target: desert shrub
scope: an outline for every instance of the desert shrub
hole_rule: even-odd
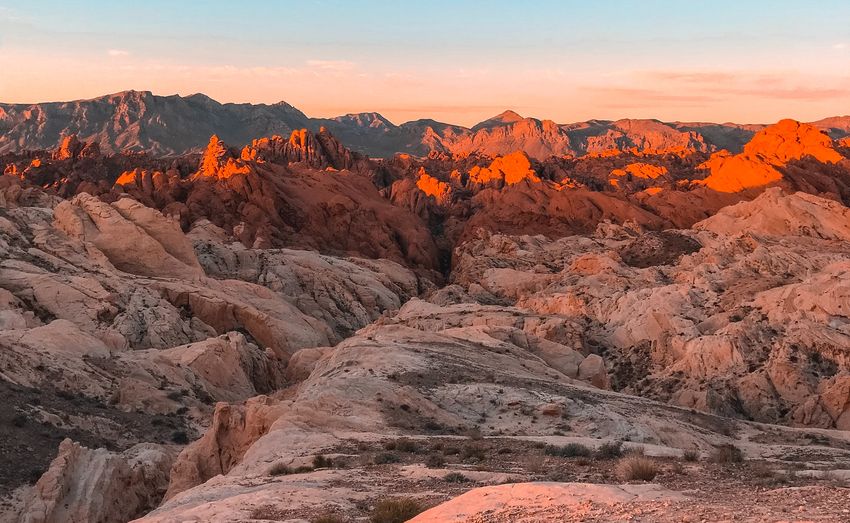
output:
[[[622,457],[623,453],[623,447],[622,442],[608,442],[601,445],[594,454],[597,459],[614,459]]]
[[[700,454],[698,450],[694,449],[688,449],[683,451],[683,459],[688,462],[696,462],[700,459]]]
[[[276,463],[269,469],[268,474],[272,476],[276,476],[296,474],[311,472],[314,468],[307,466],[290,467],[282,463]]]
[[[189,437],[185,431],[176,431],[172,433],[171,438],[172,442],[178,444],[182,444],[184,445],[189,443]]]
[[[452,446],[448,446],[443,449],[443,454],[446,455],[456,455],[461,453],[461,450],[457,447]]]
[[[628,481],[633,480],[650,481],[654,479],[659,471],[658,463],[653,459],[638,455],[630,455],[620,459],[617,465],[616,470],[619,477],[623,480]]]
[[[416,453],[419,449],[418,444],[414,441],[410,439],[404,438],[400,438],[394,442],[393,448],[387,448],[387,450],[396,450],[400,452],[411,453]]]
[[[423,427],[426,431],[433,432],[441,432],[446,429],[439,423],[433,420],[428,420],[424,422]]]
[[[592,465],[593,462],[591,458],[585,457],[579,457],[574,460],[574,463],[578,466],[586,467]]]
[[[414,517],[424,510],[422,506],[417,500],[409,498],[388,498],[380,501],[376,504],[371,513],[370,518],[371,523],[403,523]]]
[[[441,454],[433,453],[427,456],[425,460],[425,465],[429,468],[442,468],[445,464],[445,458]]]
[[[397,463],[401,461],[399,456],[391,452],[383,452],[376,455],[373,459],[373,464],[384,464]]]
[[[475,444],[468,444],[463,447],[461,452],[461,456],[463,460],[468,460],[481,461],[485,459],[486,455],[485,450],[482,446]]]
[[[469,478],[462,474],[457,472],[452,472],[444,476],[443,480],[448,483],[466,483],[471,481]]]
[[[12,423],[14,427],[20,428],[24,427],[28,423],[28,418],[26,414],[22,413],[17,413],[12,419]]]
[[[739,463],[743,461],[744,457],[742,451],[736,446],[729,444],[724,444],[715,448],[710,457],[712,462],[719,463]]]
[[[333,460],[324,456],[320,454],[321,455],[316,455],[313,459],[313,468],[316,469],[325,468],[329,468],[333,467]]]
[[[266,505],[264,506],[258,507],[252,510],[249,517],[253,520],[278,520],[282,515],[281,511],[270,505]]]
[[[563,446],[556,446],[550,445],[545,447],[544,451],[546,455],[565,458],[578,457],[590,457],[594,452],[586,446],[578,443],[570,443]]]

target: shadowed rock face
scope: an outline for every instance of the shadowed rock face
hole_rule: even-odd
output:
[[[2,104],[0,108],[5,114],[3,131],[0,137],[0,152],[15,151],[26,149],[51,149],[58,145],[64,136],[77,135],[80,140],[97,144],[102,152],[112,154],[124,151],[143,152],[156,156],[176,155],[202,150],[210,135],[219,133],[226,142],[244,145],[256,137],[284,134],[305,126],[308,119],[304,114],[285,102],[271,105],[221,104],[201,94],[186,96],[158,96],[146,91],[126,91],[87,100],[26,105]]]
[[[206,220],[200,223],[186,236],[172,219],[127,197],[108,203],[84,193],[67,200],[52,199],[37,190],[24,190],[15,178],[4,190],[0,212],[0,365],[3,369],[2,387],[9,409],[3,413],[0,478],[2,495],[45,472],[62,436],[84,443],[90,450],[68,441],[39,483],[27,495],[9,521],[58,521],[79,520],[125,521],[155,507],[163,496],[176,446],[195,438],[209,425],[216,401],[239,401],[286,386],[286,360],[300,348],[333,345],[428,287],[407,269],[390,261],[326,257],[312,251],[246,249]],[[27,450],[12,442],[28,440]]]

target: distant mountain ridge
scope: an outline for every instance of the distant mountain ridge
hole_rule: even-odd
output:
[[[202,151],[213,133],[231,145],[246,145],[256,138],[278,135],[287,136],[295,129],[306,128],[316,131],[325,127],[351,149],[375,157],[387,157],[397,153],[425,156],[432,152],[464,155],[474,153],[495,156],[521,150],[537,160],[552,156],[576,156],[626,150],[654,152],[712,152],[723,148],[737,154],[748,140],[766,125],[743,125],[731,123],[689,123],[642,119],[594,120],[565,124],[525,117],[509,110],[469,128],[427,119],[418,120],[396,125],[377,112],[356,113],[330,118],[311,118],[285,101],[274,104],[220,103],[203,94],[159,96],[147,91],[124,91],[87,100],[30,104],[0,104],[0,153],[34,149],[52,149],[59,145],[63,136],[75,134],[83,141],[96,143],[104,153],[137,152],[163,157]],[[811,123],[835,139],[850,136],[850,116],[835,116]]]

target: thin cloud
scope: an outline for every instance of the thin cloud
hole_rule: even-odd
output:
[[[309,60],[305,62],[308,67],[325,71],[333,71],[337,72],[350,71],[356,68],[356,63],[350,61],[340,60]]]
[[[843,42],[839,43],[837,43],[832,46],[834,48],[832,49],[841,50],[846,49],[848,48],[848,44]]]
[[[706,94],[675,94],[659,90],[639,88],[598,86],[583,86],[578,89],[588,95],[592,95],[619,104],[634,102],[640,104],[651,102],[655,103],[659,102],[672,103],[700,103],[717,101],[717,97]]]
[[[717,93],[768,98],[783,100],[805,100],[809,101],[826,100],[846,98],[848,94],[847,89],[839,88],[820,88],[802,87],[780,88],[762,88],[755,87],[751,88],[742,88],[718,89],[713,92]]]
[[[14,10],[8,7],[0,6],[0,21],[5,21],[14,22],[23,21],[24,17]]]
[[[107,54],[111,57],[121,57],[130,55],[129,51],[118,49],[108,49]]]
[[[697,83],[697,84],[726,82],[733,81],[737,75],[733,73],[724,71],[697,71],[658,70],[654,71],[645,71],[638,74],[652,80],[656,80],[687,83]]]

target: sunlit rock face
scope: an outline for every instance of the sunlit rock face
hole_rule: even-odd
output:
[[[491,186],[499,188],[505,185],[513,185],[523,181],[536,182],[541,181],[532,168],[528,157],[523,151],[517,151],[507,155],[496,157],[488,167],[473,167],[469,172],[468,185],[473,188],[481,188]]]
[[[714,190],[722,192],[735,192],[750,188],[763,186],[783,179],[782,169],[792,161],[810,158],[822,163],[834,163],[842,161],[843,157],[835,149],[831,138],[813,126],[786,119],[757,133],[740,154],[734,155],[724,152],[718,153],[700,167],[708,170],[710,174],[701,183]]]

